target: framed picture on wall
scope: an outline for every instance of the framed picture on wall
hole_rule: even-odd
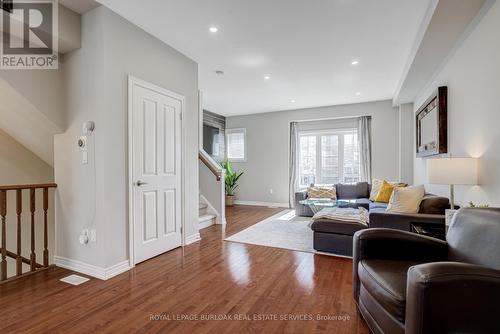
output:
[[[418,157],[422,157],[446,153],[448,149],[447,144],[447,86],[441,86],[433,94],[418,110],[416,114],[416,153]]]

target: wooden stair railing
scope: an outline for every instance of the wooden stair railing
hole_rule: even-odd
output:
[[[49,266],[48,235],[48,225],[47,214],[49,207],[49,189],[58,187],[55,183],[49,183],[45,184],[14,185],[8,186],[0,186],[0,207],[1,239],[0,252],[1,256],[0,265],[0,283],[7,281],[7,257],[11,258],[16,260],[16,276],[11,278],[18,278],[34,272],[38,270],[48,268]],[[6,230],[7,208],[7,195],[8,191],[16,191],[16,216],[17,220],[16,233],[16,252],[7,250],[7,235]],[[43,264],[37,263],[36,258],[35,245],[35,231],[36,189],[42,189],[43,199],[43,250]],[[22,256],[22,206],[23,190],[29,191],[30,205],[29,211],[30,213],[30,234],[31,238],[29,258]],[[30,272],[23,273],[22,263],[30,265]]]
[[[220,181],[221,179],[221,171],[214,167],[210,161],[200,152],[199,151],[198,159],[204,163],[204,164],[212,173],[216,177],[217,181]]]

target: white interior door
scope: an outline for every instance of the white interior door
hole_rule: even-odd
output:
[[[183,98],[160,88],[131,78],[130,82],[131,106],[131,148],[132,190],[133,242],[134,263],[138,263],[182,245],[181,229],[181,161],[182,144],[181,139],[181,119],[183,104]]]

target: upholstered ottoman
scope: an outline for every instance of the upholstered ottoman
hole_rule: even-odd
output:
[[[311,228],[313,231],[313,246],[316,251],[331,253],[344,256],[352,256],[353,238],[354,233],[360,230],[368,228],[368,226],[364,223],[350,219],[348,221],[341,218],[319,218],[315,215],[311,224]],[[328,209],[324,209],[319,213],[324,213],[324,210],[330,210]]]

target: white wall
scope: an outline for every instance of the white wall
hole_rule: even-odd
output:
[[[185,177],[184,200],[185,236],[189,237],[198,234],[198,102],[197,64],[191,60],[104,7],[98,7],[82,16],[82,48],[66,57],[65,67],[68,85],[68,131],[56,137],[55,156],[55,174],[59,189],[57,216],[57,255],[105,268],[128,259],[128,218],[127,193],[128,189],[127,152],[127,78],[129,74],[185,96],[186,106],[183,122],[185,127],[184,140]],[[80,134],[82,121],[91,120],[96,121],[96,129],[90,144],[89,165],[82,165],[79,150],[76,145],[76,139]],[[78,244],[77,238],[83,228],[96,228],[98,235],[98,242],[84,247]],[[95,161],[91,151],[95,142]]]
[[[290,122],[295,121],[366,115],[372,116],[372,174],[374,178],[381,178],[391,180],[399,180],[399,118],[398,109],[393,107],[390,100],[366,103],[334,106],[250,115],[230,117],[226,119],[226,128],[247,128],[247,162],[233,163],[234,168],[245,173],[240,179],[240,185],[236,193],[236,200],[280,203],[288,205],[289,144],[290,138],[289,132]],[[271,188],[274,194],[269,193]]]
[[[414,106],[415,111],[419,107],[437,86],[448,85],[448,148],[452,157],[480,157],[480,186],[459,186],[455,187],[456,202],[463,205],[470,201],[478,203],[487,203],[493,206],[500,206],[500,175],[498,171],[500,167],[500,101],[499,97],[500,87],[500,45],[499,41],[500,21],[500,3],[496,2],[486,14],[458,49],[451,55],[446,63],[416,99]],[[414,158],[415,183],[421,183],[426,182],[426,159]],[[448,186],[426,185],[428,190],[437,194],[448,195]]]
[[[61,133],[65,126],[64,104],[65,100],[64,78],[61,70],[1,70],[0,76],[0,128],[49,164],[53,165],[53,134]]]
[[[54,70],[0,70],[0,128],[41,158],[49,165],[53,165],[53,136],[64,131],[66,127],[66,93],[63,69]],[[80,15],[60,5],[59,10],[59,53],[65,53],[80,47],[80,28],[81,24]],[[59,60],[63,61],[64,55],[60,54]]]
[[[26,148],[5,132],[0,129],[0,185],[24,184],[45,183],[49,183],[54,181],[54,175],[53,168]]]
[[[68,125],[65,133],[55,136],[54,144],[54,160],[55,178],[58,188],[56,199],[56,256],[80,261],[100,267],[106,267],[105,244],[103,233],[105,224],[112,221],[106,221],[106,200],[103,189],[104,177],[104,166],[108,163],[102,143],[111,135],[103,125],[101,120],[105,112],[104,99],[105,94],[104,75],[104,14],[102,10],[96,9],[82,16],[82,48],[66,55],[64,60],[63,69],[65,77],[67,106],[66,119]],[[96,128],[89,144],[89,164],[81,165],[81,153],[76,144],[77,139],[81,134],[83,121],[95,120]],[[84,228],[98,230],[97,243],[92,243],[87,246],[81,246],[78,241],[78,236]],[[123,253],[126,248],[122,245],[120,248]]]

